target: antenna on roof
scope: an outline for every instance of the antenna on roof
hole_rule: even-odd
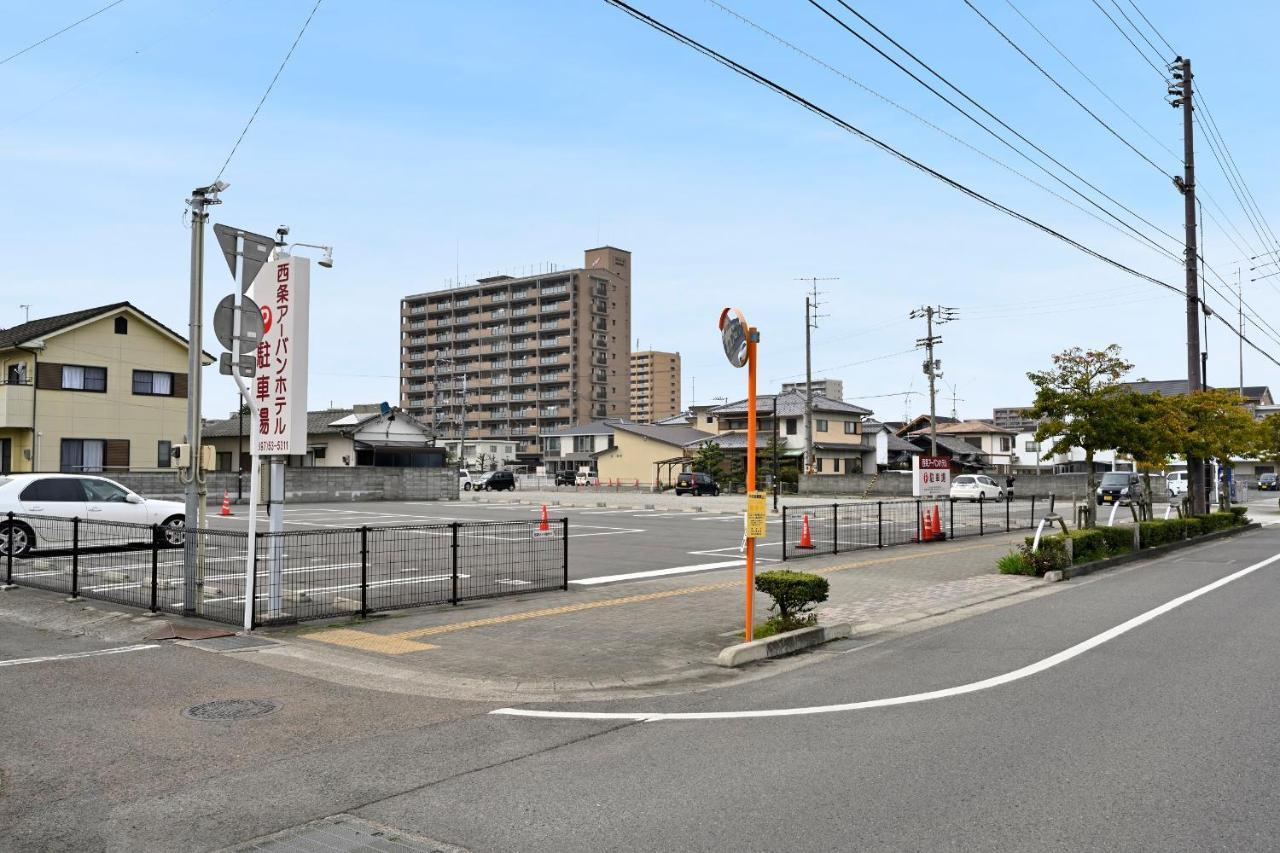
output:
[[[23,304],[18,306],[25,311],[25,317],[24,322],[30,322],[30,317],[29,319],[31,304]]]

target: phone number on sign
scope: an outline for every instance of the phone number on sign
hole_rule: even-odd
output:
[[[262,440],[259,446],[260,452],[267,453],[287,453],[289,449],[289,442],[285,440]]]

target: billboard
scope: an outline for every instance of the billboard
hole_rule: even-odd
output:
[[[309,259],[280,255],[263,265],[248,294],[261,309],[264,331],[255,353],[257,371],[251,388],[254,401],[253,432],[259,453],[263,455],[304,455],[307,451],[307,368],[309,313]]]
[[[921,455],[913,455],[913,496],[929,498],[945,498],[950,496],[951,462],[950,457]]]

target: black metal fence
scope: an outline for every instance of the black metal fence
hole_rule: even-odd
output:
[[[1000,501],[971,501],[946,498],[866,501],[782,507],[782,547],[784,560],[809,556],[872,548],[879,548],[931,540],[935,523],[945,539],[1032,528],[1038,523],[1037,498],[1033,497]],[[1040,510],[1045,510],[1050,505],[1047,499],[1039,499]]]
[[[558,519],[541,531],[541,521],[456,522],[447,524],[379,526],[257,534],[253,557],[254,625],[277,624],[518,594],[568,588],[568,519]],[[235,625],[243,625],[249,564],[247,532],[209,529],[174,531],[155,526],[12,514],[0,516],[0,574],[8,584],[29,586],[179,615],[184,613]],[[189,562],[195,567],[195,584],[188,590],[184,571]]]

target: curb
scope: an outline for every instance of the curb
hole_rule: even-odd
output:
[[[808,627],[726,647],[718,654],[716,664],[723,667],[736,667],[763,659],[778,657],[851,635],[851,626],[848,622],[833,625]]]
[[[1221,530],[1180,541],[1165,544],[1100,560],[1093,561],[1064,569],[1046,572],[1043,577],[1047,583],[1059,582],[1128,563],[1160,556],[1189,547],[1240,534],[1248,531],[1261,529],[1262,525],[1255,521],[1243,526]]]

